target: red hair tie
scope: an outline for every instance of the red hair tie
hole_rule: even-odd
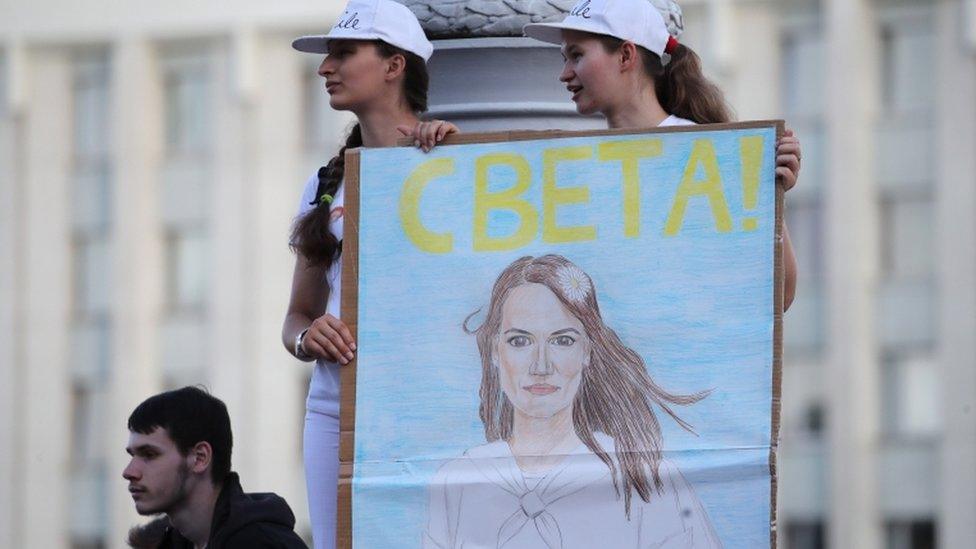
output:
[[[665,48],[664,52],[670,55],[674,53],[679,44],[678,40],[673,36],[669,36],[669,39]]]

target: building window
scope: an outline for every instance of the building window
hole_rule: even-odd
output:
[[[108,373],[112,276],[111,232],[112,220],[112,176],[110,164],[110,71],[108,54],[101,49],[77,54],[72,58],[72,161],[71,165],[72,289],[72,305],[76,353],[71,354],[75,376],[100,379]]]
[[[825,415],[823,405],[819,403],[811,403],[804,409],[803,426],[803,431],[814,437],[822,437],[825,427]]]
[[[784,94],[783,100],[785,111],[793,115],[802,117],[819,118],[825,110],[825,101],[826,63],[825,46],[819,25],[812,23],[788,29],[783,40],[783,73],[786,79],[783,86]]]
[[[800,284],[789,314],[790,329],[785,331],[785,343],[791,355],[818,355],[823,350],[826,327],[825,323],[823,258],[825,237],[823,220],[822,189],[824,185],[824,116],[825,47],[821,29],[815,18],[785,27],[782,41],[783,55],[782,70],[784,115],[802,142],[804,158],[801,182],[790,194],[785,217],[798,262]]]
[[[5,116],[8,110],[8,91],[9,81],[7,63],[7,55],[5,51],[0,50],[0,117]]]
[[[928,5],[910,9],[890,8],[879,13],[882,48],[881,74],[884,112],[877,125],[878,181],[881,193],[879,228],[881,279],[877,316],[881,343],[888,351],[927,351],[934,346],[936,338],[935,238],[934,165],[934,89],[930,82],[936,81],[935,66],[927,58],[926,50],[935,39],[932,8]]]
[[[101,428],[105,421],[101,407],[105,402],[107,395],[101,394],[102,391],[86,381],[76,381],[72,386],[71,411],[72,409],[71,425],[72,431],[71,462],[74,472],[84,472],[89,471],[99,466],[103,457],[101,453],[104,446]]]
[[[69,522],[73,546],[103,546],[108,533],[106,498],[105,456],[101,453],[105,420],[102,408],[107,398],[104,392],[110,370],[111,348],[112,257],[111,253],[112,201],[113,182],[110,153],[110,65],[108,53],[100,49],[76,53],[72,56],[71,95],[71,182],[72,348],[70,369],[72,380],[71,418],[72,478],[71,489],[72,499],[82,511]]]
[[[167,304],[173,313],[204,314],[210,284],[208,254],[211,236],[209,228],[212,204],[213,140],[215,119],[212,114],[215,93],[213,83],[213,59],[206,48],[173,52],[164,57],[165,130],[167,155],[162,174],[163,196],[162,215],[166,237],[165,248]]]
[[[163,90],[165,156],[161,171],[161,216],[164,239],[164,295],[167,314],[162,321],[160,335],[162,375],[165,382],[182,385],[200,383],[206,380],[209,327],[208,307],[213,283],[211,258],[214,187],[215,142],[217,118],[214,114],[218,99],[217,49],[211,43],[177,43],[163,49],[161,59]]]
[[[934,76],[935,67],[931,58],[933,31],[932,17],[929,6],[922,6],[920,10],[908,11],[898,11],[892,10],[882,14],[882,22],[880,30],[882,67],[881,78],[884,104],[888,111],[904,112],[921,109],[927,111],[933,91],[930,78]]]
[[[324,88],[324,79],[316,73],[322,57],[316,56],[307,56],[307,60],[303,67],[302,78],[303,102],[303,120],[305,124],[305,147],[309,162],[308,170],[309,172],[324,164],[337,153],[338,149],[344,144],[347,136],[347,130],[353,123],[353,116],[347,112],[337,112],[331,108],[328,95]]]
[[[324,152],[326,147],[336,141],[337,128],[331,126],[329,122],[332,112],[329,102],[329,96],[324,88],[324,79],[317,74],[318,56],[309,56],[310,60],[303,64],[302,82],[305,128],[305,140],[306,148],[310,151]]]
[[[89,321],[108,316],[110,304],[110,272],[110,252],[108,238],[103,235],[90,235],[82,233],[75,236],[73,244],[74,294],[73,302],[80,321]]]
[[[881,269],[885,278],[898,280],[919,281],[929,280],[934,276],[933,267],[935,256],[933,248],[935,217],[933,200],[929,193],[911,195],[906,193],[898,196],[887,196],[882,199],[880,222],[883,235],[881,253]]]
[[[930,439],[936,437],[941,429],[941,389],[939,373],[934,360],[924,355],[913,356],[889,355],[884,361],[882,371],[882,412],[884,432],[890,437],[897,439]]]
[[[896,521],[888,522],[885,527],[886,539],[886,546],[890,549],[933,549],[937,548],[935,522],[931,519],[927,520]]]
[[[789,329],[784,332],[785,342],[791,354],[817,355],[822,349],[825,341],[824,268],[823,264],[824,250],[824,238],[823,207],[818,195],[790,199],[786,217],[791,239],[797,258],[800,282],[797,287],[795,299],[789,311]]]
[[[203,312],[207,303],[211,266],[209,260],[209,250],[210,240],[205,230],[182,229],[170,233],[166,241],[167,287],[168,301],[175,312]]]
[[[208,154],[211,148],[213,127],[212,112],[214,103],[212,95],[212,79],[211,60],[205,51],[182,51],[178,53],[172,53],[165,58],[163,78],[166,149],[169,156],[194,156]]]
[[[786,524],[785,541],[786,549],[823,549],[825,546],[825,530],[823,521],[812,520],[814,521],[794,521]]]

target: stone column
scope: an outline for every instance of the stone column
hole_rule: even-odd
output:
[[[727,0],[718,0],[716,8],[711,6],[710,31],[726,37],[722,40],[716,40],[712,51],[719,61],[718,65],[723,81],[721,85],[726,94],[726,98],[733,107],[739,120],[776,118],[782,112],[779,83],[783,80],[781,76],[781,56],[779,20],[780,16],[778,5],[768,0],[732,3]],[[715,16],[728,13],[728,19]],[[697,51],[702,56],[711,52]]]
[[[261,160],[252,165],[244,199],[247,221],[245,225],[248,252],[246,288],[249,318],[244,330],[252,342],[248,354],[253,365],[248,376],[253,441],[260,441],[261,447],[253,447],[256,469],[247,476],[249,489],[275,491],[288,500],[302,529],[308,526],[308,517],[301,444],[304,417],[301,413],[307,388],[305,375],[310,373],[312,365],[292,359],[282,345],[280,335],[295,259],[287,246],[290,224],[296,213],[303,184],[310,174],[303,168],[304,124],[303,72],[308,67],[306,54],[295,52],[290,45],[290,36],[269,35],[259,39],[257,66],[261,67],[261,78],[254,92],[254,109],[249,115],[252,139],[245,143],[245,155]]]
[[[871,0],[827,0],[824,4],[827,52],[826,111],[827,173],[825,199],[828,346],[826,368],[828,411],[828,458],[830,502],[828,521],[829,547],[873,549],[881,548],[881,520],[878,503],[879,373],[875,325],[878,266],[877,203],[873,157],[876,108],[879,101],[877,76],[877,45],[872,42],[874,25]]]
[[[23,281],[22,270],[22,190],[19,180],[20,156],[18,135],[20,115],[17,103],[14,83],[22,77],[24,64],[16,60],[21,54],[17,47],[8,42],[0,45],[3,57],[0,78],[0,102],[0,166],[0,202],[0,299],[0,447],[5,450],[0,452],[0,485],[9,489],[0,490],[0,547],[22,547],[17,534],[20,530],[19,493],[14,488],[17,484],[20,456],[16,449],[18,445],[17,396],[22,373],[19,368],[23,333],[19,323],[23,307],[19,289]]]
[[[531,22],[560,21],[576,0],[403,0],[416,15],[435,43],[435,53],[429,64],[431,75],[430,116],[455,121],[465,132],[520,129],[577,129],[606,127],[601,117],[579,117],[563,84],[558,81],[562,61],[557,47],[522,37],[522,27]]]
[[[71,130],[69,126],[71,97],[70,67],[66,53],[51,48],[28,51],[28,93],[25,103],[23,169],[16,184],[21,186],[23,231],[22,280],[17,292],[22,296],[23,312],[16,322],[23,328],[17,336],[23,350],[15,405],[17,440],[13,448],[3,450],[20,453],[19,475],[12,490],[18,507],[19,546],[57,549],[69,545],[67,537],[71,506],[70,491],[70,422],[65,421],[71,414],[70,389],[68,365],[69,345],[70,276],[69,219],[68,165]]]
[[[976,359],[976,261],[973,254],[976,249],[976,190],[973,179],[976,172],[976,77],[976,1],[940,2],[937,8],[937,43],[933,45],[939,79],[937,107],[937,144],[936,241],[938,246],[939,328],[938,361],[942,371],[944,424],[941,452],[941,471],[938,538],[941,547],[964,547],[976,540]],[[965,3],[970,5],[968,27],[959,24]]]
[[[123,451],[128,439],[125,420],[140,402],[157,391],[161,384],[158,344],[158,321],[162,308],[164,280],[162,241],[159,216],[159,182],[157,177],[162,145],[162,87],[155,50],[151,42],[140,36],[124,36],[117,39],[113,47],[110,95],[113,106],[112,133],[113,169],[112,272],[115,283],[112,289],[112,332],[108,416],[111,420],[105,427],[108,505],[108,535],[106,541],[113,548],[124,548],[124,535],[128,528],[146,520],[137,515],[121,474],[129,459]]]
[[[251,376],[254,371],[251,346],[255,340],[244,330],[250,316],[251,301],[246,285],[249,275],[245,260],[251,245],[248,241],[248,223],[247,194],[250,190],[251,157],[246,154],[244,147],[251,129],[247,126],[252,97],[245,83],[253,65],[253,47],[248,44],[256,38],[245,30],[234,32],[227,43],[222,42],[214,48],[209,66],[212,80],[211,100],[213,104],[213,147],[212,180],[204,187],[209,235],[210,286],[207,319],[202,325],[208,341],[204,357],[206,376],[210,381],[210,390],[227,404],[236,437],[245,442],[253,435],[253,410],[256,396],[250,392]],[[232,463],[244,476],[253,471],[257,463],[257,454],[252,445],[239,444]],[[228,70],[218,70],[225,63]]]
[[[287,246],[289,224],[296,210],[298,187],[308,175],[296,168],[302,163],[295,153],[302,148],[302,72],[306,56],[291,49],[289,39],[278,36],[265,38],[250,28],[235,28],[229,50],[220,54],[233,70],[217,79],[218,104],[213,213],[213,247],[214,275],[213,312],[209,327],[215,340],[234,343],[212,346],[210,372],[214,392],[227,403],[237,441],[233,464],[252,491],[275,491],[286,498],[298,515],[305,498],[299,460],[302,422],[299,413],[304,396],[300,379],[310,366],[293,364],[279,339],[294,260]],[[271,159],[272,172],[264,165]],[[269,109],[276,115],[267,119]]]

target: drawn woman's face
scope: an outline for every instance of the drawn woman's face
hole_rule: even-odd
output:
[[[541,284],[531,283],[518,286],[510,292],[503,304],[500,331],[495,344],[494,353],[502,388],[516,409],[530,416],[540,418],[550,417],[571,406],[579,387],[582,371],[589,359],[590,341],[580,320],[570,313],[549,288]]]

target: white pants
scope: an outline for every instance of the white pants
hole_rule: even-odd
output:
[[[337,494],[339,455],[339,418],[328,414],[307,410],[305,421],[303,449],[308,502],[314,549],[335,549],[336,533]]]

